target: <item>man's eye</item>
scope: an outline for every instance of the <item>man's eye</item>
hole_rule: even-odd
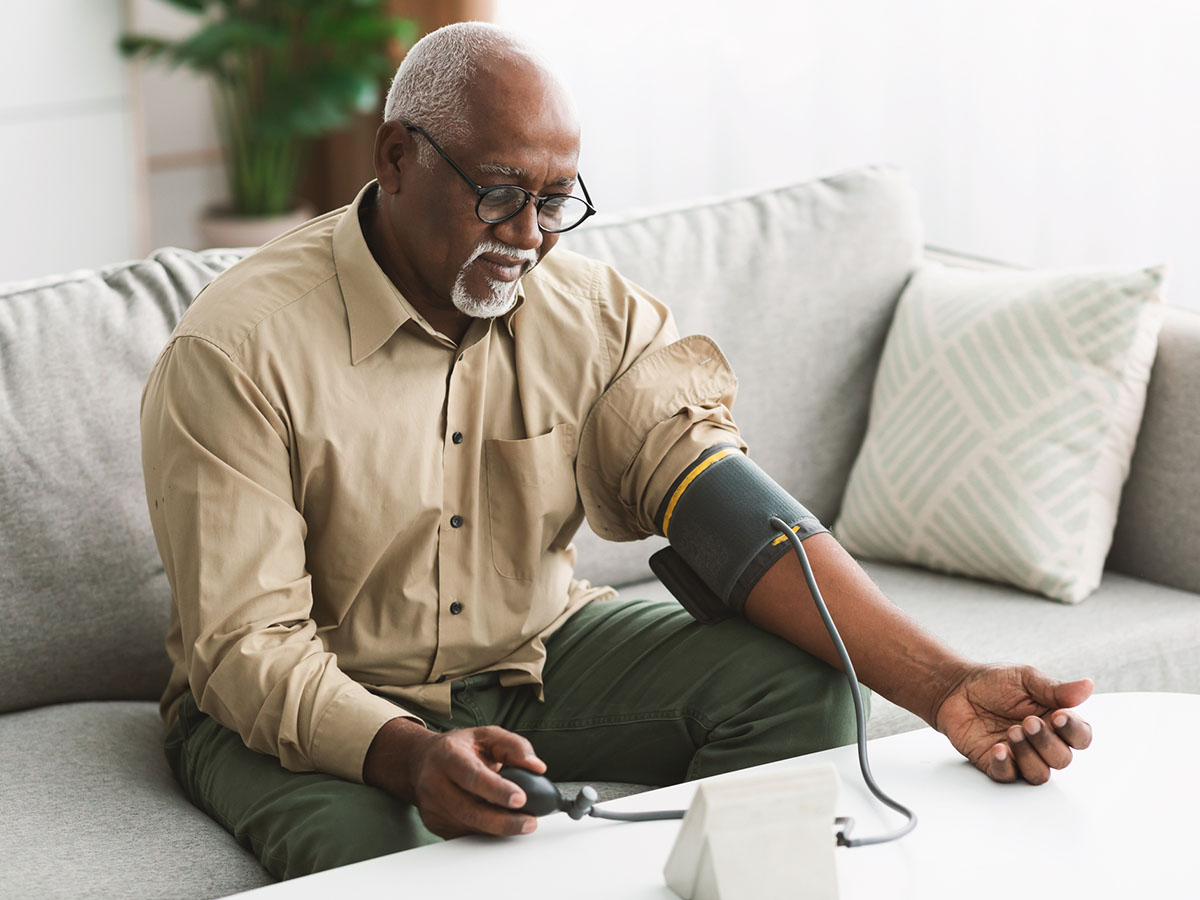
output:
[[[524,197],[524,193],[513,188],[502,187],[492,190],[485,194],[482,200],[482,205],[492,208],[510,208],[519,205]]]

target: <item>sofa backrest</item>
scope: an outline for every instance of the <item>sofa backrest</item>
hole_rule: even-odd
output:
[[[162,643],[169,618],[169,589],[148,521],[140,469],[139,402],[143,380],[185,307],[206,283],[243,255],[239,252],[163,250],[140,262],[0,289],[0,611],[8,627],[0,632],[0,711],[74,699],[157,698],[168,670]],[[920,229],[912,191],[897,170],[872,168],[808,184],[682,209],[590,224],[563,244],[610,261],[674,306],[682,333],[701,331],[719,337],[741,380],[735,412],[757,460],[827,521],[832,521],[862,435],[875,367],[895,302],[921,250]],[[649,575],[645,561],[654,547],[603,543],[585,528],[580,536],[580,572],[596,582],[623,583]]]
[[[241,257],[239,252],[161,250],[148,259],[96,271],[0,288],[0,618],[0,711],[80,699],[157,698],[168,674],[163,646],[171,596],[145,511],[138,422],[140,392],[151,365],[186,306],[207,282]],[[804,185],[682,209],[597,222],[564,239],[564,246],[608,260],[673,306],[682,333],[703,332],[716,336],[741,378],[735,414],[757,461],[829,523],[837,514],[848,473],[861,442],[875,370],[896,300],[921,250],[914,196],[900,173],[876,167]],[[1200,483],[1194,463],[1200,446],[1200,315],[1172,309],[1164,326],[1133,468],[1124,496],[1110,564],[1132,574],[1200,591]],[[647,576],[650,545],[602,543],[584,527],[579,534],[580,574],[596,582],[621,584]]]
[[[164,250],[143,261],[63,277],[0,287],[0,621],[0,711],[78,699],[157,698],[168,673],[163,640],[169,619],[169,589],[150,526],[141,471],[139,428],[139,396],[151,366],[187,303],[206,283],[238,257],[230,254]]]

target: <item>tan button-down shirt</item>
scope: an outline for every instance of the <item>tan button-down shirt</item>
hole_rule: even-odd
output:
[[[436,331],[408,304],[374,260],[361,232],[358,210],[370,184],[351,206],[319,218],[260,250],[216,279],[189,308],[150,374],[142,404],[143,461],[151,520],[175,601],[166,645],[174,668],[161,705],[169,722],[180,694],[191,689],[201,709],[292,770],[323,770],[356,781],[376,730],[411,704],[448,713],[453,679],[498,670],[503,683],[540,686],[546,638],[582,605],[613,592],[574,579],[572,537],[585,515],[599,534],[622,541],[649,535],[663,495],[681,470],[709,445],[739,439],[729,411],[736,385],[725,359],[707,337],[678,338],[668,309],[606,266],[559,249],[522,280],[519,305],[501,320],[474,320],[459,346]]]

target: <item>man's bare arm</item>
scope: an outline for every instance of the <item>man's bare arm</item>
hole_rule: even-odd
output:
[[[1091,741],[1091,727],[1069,708],[1083,702],[1092,692],[1090,679],[1057,683],[1028,666],[983,665],[969,661],[926,632],[889,601],[831,534],[819,533],[803,541],[815,579],[854,664],[859,680],[885,697],[922,717],[926,722],[949,737],[955,748],[996,781],[1014,781],[1018,776],[1037,784],[1049,779],[1050,769],[1068,765],[1073,749],[1085,749]],[[744,609],[747,619],[840,669],[840,661],[811,598],[798,556],[790,552],[779,559],[750,592]]]
[[[818,533],[803,542],[818,585],[842,637],[861,682],[934,725],[936,712],[942,701],[973,667],[972,663],[923,630],[890,601],[830,533]],[[813,602],[797,555],[789,550],[763,577],[747,597],[745,615],[750,622],[782,637],[840,670],[838,655]]]

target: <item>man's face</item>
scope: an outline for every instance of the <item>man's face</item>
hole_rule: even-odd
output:
[[[501,223],[486,224],[476,216],[476,193],[446,161],[435,155],[432,170],[419,165],[416,154],[424,136],[401,129],[395,139],[406,142],[396,164],[394,187],[381,177],[380,185],[398,201],[392,205],[391,224],[402,254],[403,289],[418,306],[428,304],[439,310],[455,309],[475,318],[502,315],[515,303],[517,280],[552,250],[558,235],[542,233],[536,223],[536,203],[530,202],[516,216]],[[472,132],[467,143],[446,142],[431,133],[451,158],[479,185],[516,184],[536,194],[567,193],[576,188],[579,129],[569,102],[556,84],[532,64],[498,64],[479,67],[475,85],[468,95]]]

